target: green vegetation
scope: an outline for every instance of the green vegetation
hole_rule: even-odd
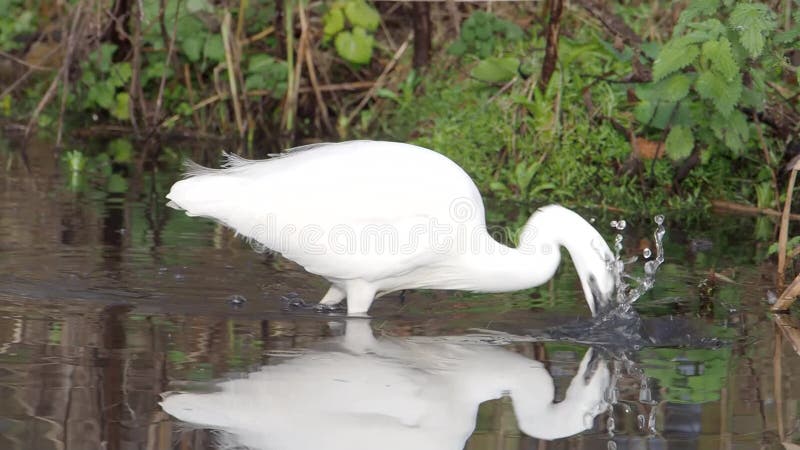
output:
[[[266,153],[306,137],[314,139],[385,138],[413,142],[445,153],[467,169],[486,195],[492,221],[509,224],[524,219],[533,207],[551,201],[633,215],[649,215],[667,210],[700,221],[717,199],[760,208],[780,209],[782,194],[780,166],[794,155],[790,149],[798,139],[798,56],[800,4],[784,1],[775,10],[766,4],[732,0],[706,0],[674,4],[618,5],[604,9],[579,2],[561,15],[555,70],[548,84],[542,86],[540,73],[547,60],[549,16],[534,3],[507,4],[488,10],[468,3],[456,5],[462,21],[435,21],[428,36],[416,24],[444,12],[444,4],[422,13],[415,7],[346,0],[309,4],[295,0],[280,3],[264,0],[219,3],[206,0],[145,0],[97,20],[100,5],[92,0],[75,0],[60,9],[48,0],[6,0],[3,6],[20,18],[0,20],[0,44],[13,71],[1,75],[13,81],[0,95],[0,113],[44,134],[93,130],[110,124],[143,145],[162,135],[220,135],[239,138],[235,146],[253,154]],[[79,189],[78,174],[111,179],[101,168],[140,159],[141,144],[104,156],[72,151],[80,145],[71,143],[61,157]],[[404,39],[414,31],[418,40],[431,39],[432,61],[427,67],[411,67],[410,48],[426,48]],[[762,239],[772,239],[773,222],[762,218],[756,231]]]

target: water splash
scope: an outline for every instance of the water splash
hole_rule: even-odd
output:
[[[653,219],[657,226],[654,236],[656,250],[654,259],[650,248],[645,248],[642,252],[642,257],[646,260],[644,264],[644,277],[636,277],[625,272],[625,266],[637,262],[639,258],[635,256],[626,260],[621,257],[624,237],[621,233],[617,233],[614,238],[614,260],[609,263],[609,268],[612,272],[615,279],[616,289],[616,301],[618,306],[629,306],[651,289],[655,282],[655,276],[664,259],[663,239],[666,233],[663,215],[657,215]],[[625,220],[616,220],[610,222],[611,227],[619,232],[623,231],[627,225]]]

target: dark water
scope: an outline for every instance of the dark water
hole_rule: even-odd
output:
[[[761,263],[752,240],[752,219],[722,219],[698,231],[681,231],[680,217],[671,217],[664,265],[653,291],[637,302],[638,319],[635,340],[615,338],[618,322],[602,328],[591,322],[574,273],[566,263],[552,283],[532,291],[507,295],[418,292],[376,300],[369,319],[352,319],[287,305],[300,299],[315,302],[327,285],[283,259],[256,254],[225,229],[166,208],[162,197],[176,176],[177,154],[193,145],[176,145],[166,151],[158,164],[141,164],[117,148],[109,160],[92,156],[81,174],[74,177],[46,144],[31,147],[32,175],[26,172],[8,140],[0,140],[0,163],[9,169],[0,173],[0,449],[194,449],[217,448],[320,449],[394,448],[411,449],[711,449],[792,448],[797,440],[800,360],[790,338],[797,335],[789,316],[779,328],[763,303],[772,267]],[[633,252],[647,244],[648,223],[627,232],[626,245]],[[167,396],[164,408],[176,415],[208,426],[193,426],[174,419],[159,406],[164,392],[194,392]]]

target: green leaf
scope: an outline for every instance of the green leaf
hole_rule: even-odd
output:
[[[678,21],[678,25],[683,25],[693,21],[696,19],[711,15],[716,15],[719,5],[719,0],[694,0],[689,2],[686,8],[682,11]],[[677,32],[681,32],[680,28]]]
[[[675,160],[684,159],[690,155],[694,147],[694,137],[690,128],[682,125],[675,125],[670,131],[665,143],[666,153],[671,159]]]
[[[730,42],[724,37],[718,40],[705,42],[702,47],[702,57],[710,64],[710,68],[726,79],[731,79],[738,75],[740,69],[734,58]]]
[[[133,157],[133,146],[130,140],[122,138],[118,138],[111,141],[108,145],[108,154],[114,162],[121,163],[127,163],[132,161]]]
[[[648,100],[641,100],[636,106],[634,110],[634,116],[639,123],[644,125],[649,123],[652,118],[655,111],[655,103]]]
[[[699,50],[696,44],[691,44],[685,37],[672,40],[662,47],[658,57],[654,62],[653,67],[653,77],[654,81],[659,81],[672,73],[692,64],[699,54]]]
[[[190,61],[191,62],[197,62],[200,60],[202,51],[204,46],[205,37],[202,33],[198,35],[190,35],[181,40],[181,48],[183,52]]]
[[[460,39],[456,39],[450,46],[447,51],[450,54],[456,56],[460,56],[464,55],[467,51],[467,45]]]
[[[130,117],[130,113],[129,104],[130,98],[128,92],[121,92],[116,94],[114,107],[109,111],[112,116],[120,120],[128,120]]]
[[[245,89],[249,91],[258,90],[268,90],[269,86],[268,82],[265,76],[259,73],[251,73],[246,76],[245,81]]]
[[[224,44],[221,34],[216,34],[218,35],[213,35],[208,38],[205,43],[203,53],[208,60],[218,63],[225,61],[225,55]]]
[[[748,52],[752,58],[756,58],[763,52],[766,38],[765,34],[775,29],[776,27],[775,15],[768,5],[760,3],[751,3],[739,2],[730,14],[729,23],[731,27],[738,32],[741,44]]]
[[[186,8],[189,13],[195,13],[203,11],[204,12],[214,12],[214,7],[206,0],[187,0]]]
[[[109,110],[114,106],[115,96],[116,91],[113,85],[107,82],[98,82],[91,86],[87,95],[89,101],[93,102],[102,108],[102,109]]]
[[[380,16],[377,11],[363,0],[350,0],[345,6],[344,11],[347,18],[353,26],[354,28],[359,27],[369,31],[375,31],[378,27],[380,23]]]
[[[108,180],[106,190],[111,193],[125,193],[128,189],[128,184],[126,179],[117,173],[112,173]]]
[[[110,74],[108,79],[111,84],[116,87],[122,87],[126,85],[130,80],[132,76],[132,70],[131,66],[129,62],[123,62],[115,64],[111,67]]]
[[[334,42],[337,52],[341,57],[350,62],[356,64],[366,64],[370,61],[372,54],[374,40],[372,36],[368,35],[365,29],[361,27],[356,27],[351,31],[343,31],[337,34]]]
[[[686,74],[678,73],[664,79],[655,86],[656,91],[659,99],[670,102],[676,102],[681,100],[687,96],[692,82],[692,81]]]
[[[326,41],[328,41],[345,28],[345,18],[344,13],[341,8],[331,8],[323,17],[323,31]]]
[[[742,93],[742,87],[741,74],[731,79],[727,79],[712,71],[706,71],[701,73],[695,85],[695,88],[700,96],[705,99],[710,100],[721,114],[727,117],[733,110],[740,98]]]
[[[503,58],[490,58],[481,61],[471,70],[470,74],[472,77],[485,82],[494,83],[500,83],[509,81],[519,74],[520,63],[519,58],[509,57]]]
[[[686,35],[687,39],[695,43],[701,43],[710,40],[715,40],[726,34],[726,27],[717,19],[713,18],[697,23],[691,23],[687,26],[692,30]]]
[[[399,100],[399,97],[397,93],[389,89],[385,88],[381,88],[376,91],[376,94],[378,97],[385,98],[397,101]]]
[[[741,154],[749,137],[749,126],[745,115],[738,111],[734,111],[728,119],[727,122],[727,126],[724,131],[724,141],[727,147],[733,151],[737,156]]]

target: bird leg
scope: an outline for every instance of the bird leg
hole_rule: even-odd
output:
[[[347,304],[348,315],[365,315],[374,299],[376,294],[376,288],[370,283],[363,280],[356,279],[347,281],[345,286],[346,290]]]
[[[335,285],[331,285],[331,286],[327,292],[320,301],[319,304],[324,305],[330,306],[338,304],[345,298],[345,291]]]

